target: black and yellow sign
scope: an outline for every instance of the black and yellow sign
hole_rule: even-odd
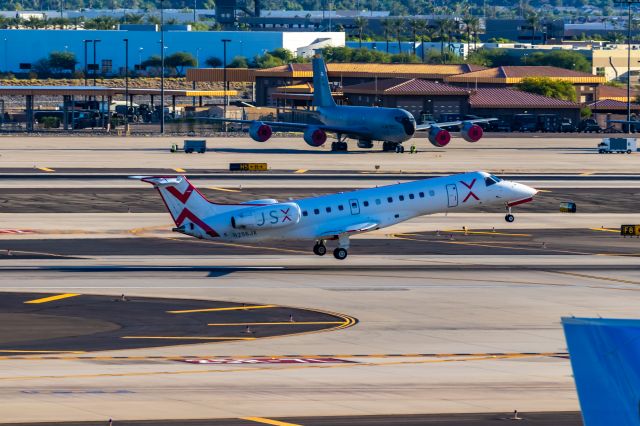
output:
[[[229,171],[251,171],[249,172],[258,171],[268,171],[268,163],[229,163]]]
[[[640,236],[640,225],[621,225],[620,231],[622,236]]]

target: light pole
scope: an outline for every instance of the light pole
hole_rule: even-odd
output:
[[[138,70],[140,73],[142,70],[141,66],[142,58],[141,60],[143,49],[144,51],[143,47],[140,47],[138,51],[139,55],[139,59]]]
[[[87,47],[88,43],[92,42],[92,40],[83,40],[84,48],[84,85],[86,86],[88,85],[87,78],[88,71],[87,66]]]
[[[631,5],[635,3],[640,3],[640,0],[615,0],[615,3],[627,4],[628,12],[627,44],[627,70],[628,68],[627,77],[627,122],[631,121],[631,36],[632,24]],[[627,133],[631,134],[631,123],[627,123]]]
[[[160,24],[161,38],[160,42],[161,46],[161,86],[160,97],[161,101],[160,110],[160,131],[161,135],[164,135],[165,128],[164,105],[164,85],[165,63],[165,57],[164,34],[164,0],[161,0],[161,7],[160,14],[161,20]]]
[[[194,25],[196,22],[196,12],[197,4],[197,0],[194,0],[193,7],[193,19]]]
[[[125,122],[125,126],[128,126],[129,102],[129,92],[128,94],[129,81],[128,76],[129,78],[129,40],[125,38],[123,40],[125,44],[125,103],[126,107]]]
[[[96,77],[97,71],[98,65],[97,67],[96,51],[96,47],[97,43],[101,42],[101,40],[93,40],[93,62],[92,66],[93,70],[93,85],[95,88],[96,84]]]
[[[224,91],[224,103],[223,110],[224,118],[226,119],[227,106],[228,100],[228,92],[227,69],[227,43],[232,41],[229,39],[222,39],[223,47],[223,69]],[[226,125],[225,128],[226,130]]]

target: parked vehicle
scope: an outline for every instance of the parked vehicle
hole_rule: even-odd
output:
[[[595,119],[586,119],[581,122],[579,128],[581,133],[582,132],[586,132],[591,133],[595,132],[600,134],[603,130],[600,126]]]
[[[565,132],[575,132],[576,128],[571,119],[566,117],[561,119],[559,127],[559,131],[564,133]]]
[[[604,138],[601,143],[598,144],[598,153],[625,153],[630,154],[633,152],[637,151],[637,142],[636,138]]]
[[[537,117],[533,114],[515,114],[513,118],[512,127],[512,131],[529,132],[537,132]]]
[[[555,114],[539,114],[537,117],[537,131],[546,132],[557,132],[559,128],[559,117]]]
[[[501,119],[500,119],[490,122],[490,130],[496,132],[509,132],[513,129],[511,129],[511,125],[508,121]]]

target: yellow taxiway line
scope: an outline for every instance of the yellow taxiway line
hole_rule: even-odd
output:
[[[302,425],[284,422],[260,417],[245,417],[239,419],[249,421],[265,424],[277,426],[302,426]]]
[[[616,233],[620,233],[620,229],[616,229],[606,228],[598,227],[600,228],[589,228],[594,231],[599,231]]]
[[[248,306],[243,306],[233,307],[219,308],[197,309],[187,310],[183,310],[167,311],[167,313],[172,314],[198,313],[203,312],[210,312],[227,311],[244,310],[263,309],[276,307],[276,305],[252,305]]]
[[[245,326],[268,325],[313,325],[336,324],[345,324],[345,321],[311,321],[303,322],[288,321],[284,322],[254,322],[232,323],[210,323],[206,325],[211,326]]]
[[[214,187],[208,187],[208,189],[209,189],[226,192],[242,192],[239,190],[231,189],[218,187],[212,186]]]
[[[122,336],[121,339],[143,339],[180,340],[255,340],[255,337],[218,337],[196,336]]]
[[[471,234],[478,235],[498,235],[502,236],[523,237],[530,237],[533,235],[529,234],[508,233],[500,232],[488,231],[456,230],[444,230],[439,232],[450,233],[463,233],[471,235]]]
[[[55,172],[55,170],[47,167],[38,167],[39,170],[46,172]]]
[[[182,173],[186,173],[186,170],[182,168],[175,168],[173,169],[175,172]]]
[[[301,174],[305,173],[309,170],[305,169],[299,169],[295,171],[294,172],[294,173]]]
[[[69,293],[65,293],[67,294],[60,294],[48,297],[26,301],[23,303],[28,304],[40,304],[63,299],[78,296],[81,294]]]

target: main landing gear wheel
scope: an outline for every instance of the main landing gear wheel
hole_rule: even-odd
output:
[[[323,244],[316,244],[313,248],[314,255],[315,254],[319,256],[323,256],[326,254],[327,250],[325,245]]]
[[[395,152],[398,153],[404,153],[404,146],[400,144],[397,144],[395,148]]]
[[[346,142],[339,141],[337,142],[332,142],[331,146],[331,150],[332,152],[336,152],[340,151],[344,152],[348,151],[348,146]]]
[[[344,248],[336,248],[333,253],[335,258],[339,260],[345,260],[348,254],[347,250]]]

